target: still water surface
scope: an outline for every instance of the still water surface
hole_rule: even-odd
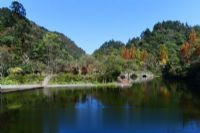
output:
[[[6,94],[1,94],[0,100],[0,133],[63,133],[68,132],[72,133],[83,132],[93,132],[97,133],[104,132],[110,133],[114,132],[121,133],[130,133],[134,132],[143,133],[200,133],[200,94],[197,87],[193,86],[192,87],[183,83],[166,83],[159,79],[147,83],[139,84],[134,84],[133,87],[127,89],[111,88],[99,88],[74,90],[70,89],[51,89],[37,90],[25,92]]]

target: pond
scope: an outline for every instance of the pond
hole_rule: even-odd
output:
[[[88,133],[93,132],[97,133],[104,132],[110,133],[114,132],[121,133],[137,132],[142,133],[167,133],[171,132],[184,133],[200,133],[200,94],[197,87],[179,82],[165,82],[160,79],[157,79],[150,82],[139,84],[135,84],[130,88],[125,89],[115,88],[107,88],[81,89],[48,89],[29,91],[17,93],[1,94],[0,101],[0,133],[63,133],[67,132],[71,133],[84,132]]]

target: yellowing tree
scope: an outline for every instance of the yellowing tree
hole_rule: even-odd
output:
[[[148,56],[148,54],[146,50],[142,50],[141,55],[141,59],[140,57],[141,61],[145,62]]]
[[[168,60],[168,50],[165,45],[161,45],[160,48],[160,64],[162,65],[166,65]]]
[[[130,56],[131,59],[135,59],[136,52],[136,48],[134,47],[129,50]]]
[[[137,48],[135,52],[135,58],[138,60],[140,60],[141,55],[141,51]]]

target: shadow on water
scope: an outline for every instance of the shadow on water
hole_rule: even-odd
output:
[[[23,132],[36,133],[34,132],[40,133],[51,132],[55,133],[70,132],[124,132],[131,132],[135,131],[140,132],[171,132],[175,131],[180,132],[190,132],[195,133],[200,131],[200,100],[199,93],[190,90],[193,86],[180,82],[172,82],[162,81],[162,79],[155,79],[157,80],[141,84],[135,84],[130,88],[126,89],[112,88],[98,88],[87,90],[46,89],[42,90],[36,90],[29,92],[24,92],[1,95],[1,113],[0,118],[1,132],[11,132],[19,133]]]

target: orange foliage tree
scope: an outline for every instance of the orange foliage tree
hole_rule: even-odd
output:
[[[190,48],[191,50],[191,45],[187,42],[182,45],[180,50],[181,56],[185,58],[189,56]]]
[[[197,36],[196,37],[196,33],[193,29],[192,31],[189,35],[189,43],[191,44],[195,43]]]
[[[196,33],[193,29],[189,35],[188,41],[183,44],[180,49],[180,54],[182,58],[182,60],[186,63],[191,63],[195,58],[200,56],[200,45],[199,45],[197,40],[198,40]]]
[[[128,48],[124,48],[122,51],[122,57],[127,60],[131,59],[131,53],[129,49]]]
[[[144,54],[141,53],[140,55],[140,50],[135,48],[134,46],[133,48],[127,49],[129,48],[124,48],[122,51],[122,57],[127,60],[133,59],[137,58],[138,59],[146,60],[145,59],[147,55],[147,51],[146,50],[142,51],[143,53]]]

